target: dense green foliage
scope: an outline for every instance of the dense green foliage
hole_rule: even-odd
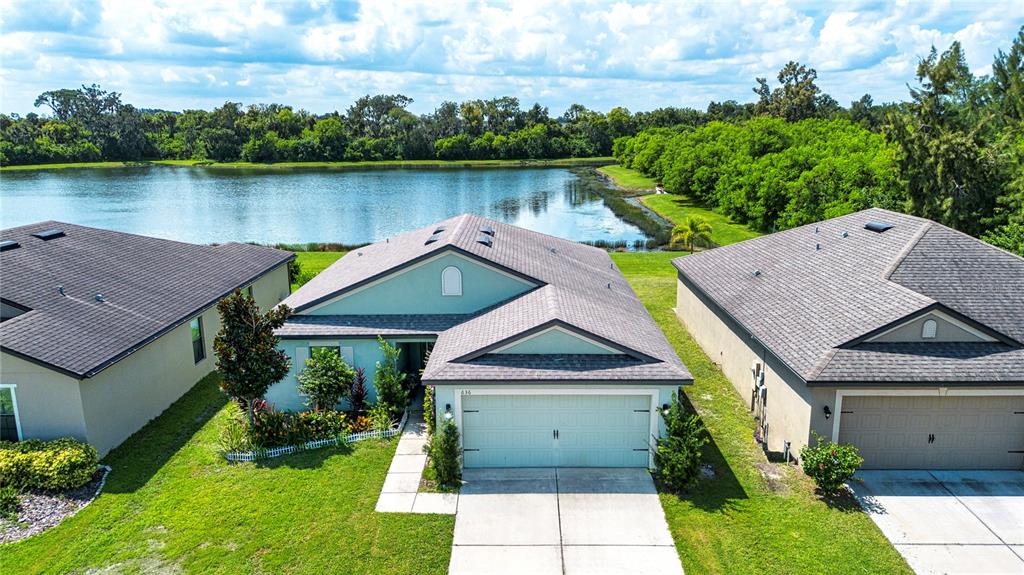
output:
[[[731,122],[710,122],[703,125],[648,129],[615,141],[613,154],[626,167],[662,181],[668,191],[689,198],[763,232],[784,229],[874,206],[913,213],[983,238],[999,246],[1024,255],[1024,92],[1024,31],[1022,27],[1009,52],[996,54],[992,76],[976,77],[969,71],[959,42],[940,55],[936,50],[920,62],[908,103],[876,106],[867,94],[844,111],[815,86],[816,72],[791,61],[779,74],[780,86],[772,90],[763,78],[755,89],[761,100],[754,107],[755,116]]]
[[[614,138],[631,135],[644,128],[699,123],[706,117],[729,118],[751,113],[752,105],[740,105],[733,102],[713,103],[707,114],[691,109],[667,108],[634,114],[623,108],[615,108],[605,114],[574,104],[560,117],[552,117],[547,108],[536,104],[524,111],[517,98],[507,97],[461,102],[444,102],[430,114],[417,115],[406,109],[414,100],[402,95],[367,95],[354,102],[346,111],[317,115],[281,104],[255,104],[245,108],[233,101],[212,110],[144,111],[122,102],[120,94],[93,86],[44,92],[35,104],[49,108],[51,114],[0,115],[0,165],[168,159],[224,162],[243,161],[260,163],[330,161],[544,159],[609,155]]]
[[[224,393],[246,403],[249,422],[253,422],[254,403],[263,397],[271,385],[281,380],[289,370],[290,360],[286,353],[276,348],[279,340],[274,334],[274,330],[281,327],[291,312],[289,306],[281,305],[263,314],[250,296],[236,289],[232,295],[218,302],[217,307],[222,325],[214,340],[214,350],[217,357],[217,370],[222,375],[221,388]]]
[[[698,128],[648,130],[635,137],[616,141],[615,154],[622,164],[663,181],[668,192],[685,195],[720,210],[736,221],[764,231],[795,226],[873,206],[899,208],[900,186],[895,165],[896,151],[882,136],[846,119],[808,119],[792,122],[769,116],[762,116],[739,123],[713,122]]]
[[[398,347],[391,344],[382,338],[378,337],[379,346],[384,359],[376,363],[375,376],[373,382],[376,391],[378,404],[388,406],[394,414],[405,409],[408,402],[408,392],[405,386],[407,375],[399,370],[398,363],[401,351]]]
[[[424,387],[423,415],[428,437],[433,437],[435,433],[436,422],[435,399],[435,388],[432,384]]]
[[[16,518],[20,503],[19,490],[12,485],[0,485],[0,518]]]
[[[670,246],[671,249],[685,249],[692,253],[696,246],[704,247],[708,247],[711,241],[713,231],[712,227],[706,220],[695,217],[690,217],[683,223],[675,226],[672,231]]]
[[[299,393],[306,395],[311,406],[316,411],[330,410],[335,408],[339,401],[344,397],[349,397],[356,374],[353,368],[342,359],[337,347],[314,347],[311,356],[306,360],[306,364],[297,376]]]
[[[666,413],[662,414],[666,427],[666,435],[658,439],[655,454],[655,476],[663,487],[672,492],[679,493],[692,486],[699,478],[702,450],[709,440],[702,419],[685,404],[682,396],[673,393],[673,399]]]
[[[428,449],[435,477],[442,488],[454,488],[459,486],[461,478],[461,448],[459,444],[459,431],[453,419],[446,418],[440,425],[437,433],[431,438]]]
[[[802,466],[805,473],[812,478],[817,486],[824,494],[831,495],[838,493],[846,482],[851,478],[863,462],[856,447],[850,444],[836,444],[815,434],[816,445],[806,445],[800,451]]]
[[[96,470],[99,458],[96,450],[90,445],[72,438],[60,438],[55,440],[45,441],[34,439],[18,442],[0,442],[0,484],[13,486],[20,489],[32,489],[55,490],[78,488],[89,481]]]

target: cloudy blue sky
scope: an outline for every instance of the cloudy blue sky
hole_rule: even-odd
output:
[[[210,108],[226,101],[287,103],[319,113],[344,108],[365,93],[403,93],[414,98],[413,111],[426,113],[442,101],[512,95],[528,104],[538,100],[557,114],[574,101],[602,111],[621,104],[635,111],[670,105],[704,108],[709,100],[751,101],[755,76],[773,76],[786,61],[797,60],[817,68],[821,86],[844,104],[868,91],[879,101],[904,99],[917,62],[934,44],[941,49],[959,39],[976,74],[988,73],[996,49],[1007,47],[1024,20],[1024,2],[1017,0],[978,2],[799,2],[786,0],[681,3],[529,1],[331,2],[320,0],[245,2],[128,0],[63,2],[0,0],[0,112],[27,113],[40,91],[91,83],[123,93],[124,100],[140,107],[171,109]]]

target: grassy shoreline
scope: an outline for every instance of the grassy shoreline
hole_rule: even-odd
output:
[[[656,179],[642,175],[638,171],[616,164],[599,167],[597,171],[610,179],[613,183],[624,191],[646,193],[653,192],[657,183]]]
[[[125,168],[144,167],[155,165],[225,169],[248,169],[271,170],[305,169],[352,170],[381,169],[445,169],[494,168],[593,167],[613,164],[617,161],[611,157],[591,157],[587,158],[569,158],[545,160],[472,160],[452,161],[430,160],[403,160],[348,162],[284,162],[268,164],[245,162],[228,162],[222,163],[197,160],[159,160],[132,162],[94,162],[18,165],[0,167],[0,171],[52,170],[57,169],[94,168]]]

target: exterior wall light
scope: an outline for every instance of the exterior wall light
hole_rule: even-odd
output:
[[[669,405],[668,403],[664,403],[661,407],[662,413],[663,415],[667,416],[669,413]]]
[[[453,416],[451,412],[451,405],[446,403],[445,408],[445,412],[443,416],[443,418],[447,421],[452,420]]]
[[[825,405],[823,410],[824,412],[825,419],[828,420],[831,418],[832,412],[829,406]]]

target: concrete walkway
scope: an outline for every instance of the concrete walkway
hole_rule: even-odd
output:
[[[918,575],[946,573],[1001,573],[1024,574],[1024,471],[933,471],[913,470],[909,471],[860,471],[850,485],[862,506]]]
[[[442,493],[418,493],[418,489],[427,457],[423,450],[428,438],[422,410],[411,410],[405,429],[400,438],[395,455],[386,476],[375,510],[381,512],[455,514],[459,495]]]
[[[458,502],[452,554],[449,575],[475,574],[587,575],[634,574],[682,575],[683,571],[652,480],[648,472],[642,469],[562,469],[470,469],[464,471],[464,482]]]

